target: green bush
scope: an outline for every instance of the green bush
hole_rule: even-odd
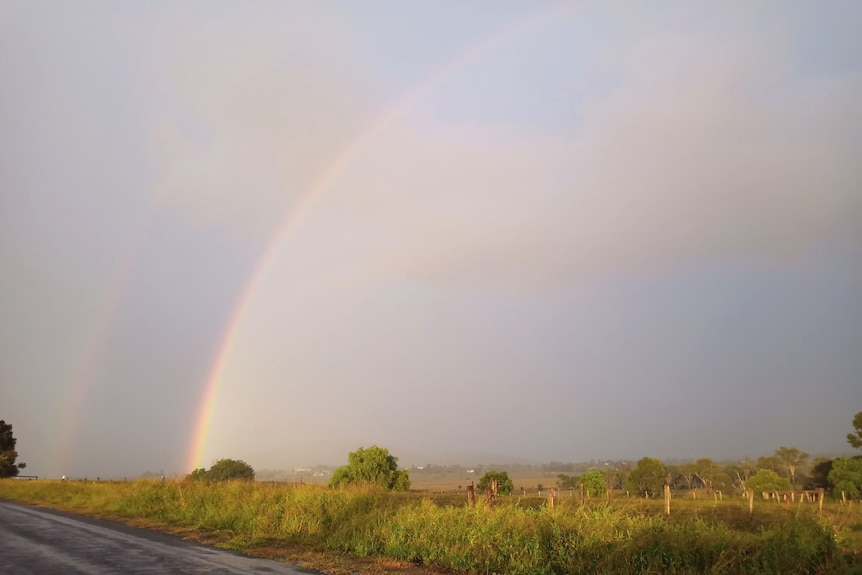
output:
[[[195,469],[186,477],[191,480],[219,481],[238,480],[253,480],[255,476],[254,469],[244,461],[231,459],[220,459],[208,470],[203,468]]]
[[[334,472],[330,482],[330,487],[342,487],[352,485],[372,485],[395,491],[407,491],[410,487],[409,472],[405,470],[399,470],[397,464],[398,458],[390,455],[388,449],[372,446],[368,448],[360,448],[356,451],[349,454],[347,465],[340,467]]]
[[[596,497],[604,495],[607,490],[606,478],[602,472],[595,470],[587,472],[581,476],[578,483],[584,485],[584,489],[587,495],[591,497]]]
[[[746,487],[756,492],[775,491],[782,491],[791,490],[792,486],[789,480],[781,477],[774,471],[766,469],[760,469],[745,482]]]
[[[480,492],[490,491],[492,478],[497,480],[497,490],[498,494],[505,495],[511,494],[513,490],[513,482],[509,477],[507,472],[503,471],[496,471],[492,470],[485,473],[480,479],[477,486]]]
[[[832,461],[832,467],[828,475],[828,479],[833,488],[833,495],[840,496],[842,492],[848,497],[855,499],[859,498],[862,493],[862,458],[855,457],[853,458],[839,458]]]

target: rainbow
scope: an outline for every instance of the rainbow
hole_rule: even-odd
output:
[[[126,248],[120,253],[131,254],[118,262],[112,275],[112,279],[105,287],[97,318],[87,337],[82,338],[85,343],[83,352],[72,370],[68,396],[64,402],[62,413],[59,418],[60,424],[57,442],[48,474],[55,477],[68,473],[75,455],[74,447],[79,431],[85,405],[92,394],[107,348],[107,343],[115,324],[117,313],[128,286],[134,266],[137,247],[141,241],[148,216],[145,214],[136,222],[128,239]]]
[[[358,153],[426,96],[465,66],[521,37],[568,16],[580,2],[568,1],[547,8],[524,20],[516,22],[494,33],[472,46],[464,53],[434,73],[376,117],[366,129],[344,147],[317,181],[299,206],[287,214],[267,245],[244,286],[229,319],[207,379],[197,416],[186,464],[188,471],[204,466],[203,460],[209,432],[223,374],[244,316],[283,245],[302,224],[314,206],[335,184]]]

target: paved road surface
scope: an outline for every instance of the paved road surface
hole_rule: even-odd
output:
[[[222,575],[249,574],[291,575],[309,574],[313,572],[269,560],[253,558],[187,541],[164,534],[131,527],[115,522],[82,517],[50,510],[0,501],[0,575],[69,575],[78,574],[97,575],[120,574],[199,574]]]

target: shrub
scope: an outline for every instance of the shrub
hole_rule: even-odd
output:
[[[506,471],[496,471],[492,470],[487,472],[481,477],[477,486],[480,491],[488,491],[491,487],[491,479],[497,479],[497,492],[502,495],[509,495],[513,490],[513,483]]]
[[[596,470],[592,470],[581,476],[578,483],[584,485],[584,489],[586,494],[591,497],[596,497],[605,494],[607,489],[607,485],[605,477],[603,473]]]
[[[187,478],[193,480],[220,481],[237,480],[253,480],[255,475],[254,469],[244,461],[231,459],[220,459],[208,470],[202,468],[196,469],[189,474]]]
[[[349,454],[348,464],[335,470],[330,481],[330,487],[341,487],[351,485],[375,485],[388,490],[401,491],[407,491],[410,487],[409,472],[405,470],[399,470],[397,464],[398,458],[389,454],[388,449],[375,446],[367,448],[360,448],[356,451]]]
[[[761,469],[745,482],[746,487],[756,492],[773,491],[790,490],[792,486],[789,480],[781,477],[774,471],[766,469]]]
[[[828,475],[829,482],[833,487],[833,494],[838,495],[842,492],[848,497],[856,499],[862,494],[862,458],[839,458],[832,461],[832,468]]]

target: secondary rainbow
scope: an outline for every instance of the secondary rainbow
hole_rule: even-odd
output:
[[[466,65],[518,38],[569,15],[579,2],[570,1],[555,5],[492,34],[474,45],[463,54],[436,72],[375,118],[371,124],[336,155],[334,160],[315,184],[303,202],[286,216],[262,254],[242,290],[228,321],[206,382],[187,459],[186,468],[190,471],[205,465],[203,458],[222,375],[230,355],[240,324],[281,247],[303,222],[316,204],[334,185],[359,151],[402,116],[420,100]]]
[[[124,256],[119,260],[111,277],[110,283],[106,285],[95,322],[86,337],[82,338],[85,343],[82,354],[71,372],[71,378],[67,387],[68,392],[60,418],[58,439],[48,472],[49,476],[56,477],[67,474],[74,468],[73,462],[76,455],[75,451],[85,407],[92,395],[106,353],[108,349],[110,336],[114,328],[118,310],[128,289],[129,282],[135,265],[137,248],[141,241],[148,215],[144,213],[132,228],[132,232],[128,237],[125,249],[120,251]]]

